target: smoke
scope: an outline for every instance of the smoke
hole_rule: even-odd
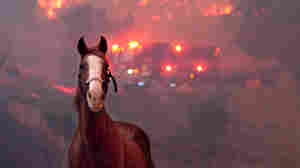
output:
[[[230,130],[232,134],[230,140],[231,146],[227,146],[235,155],[239,156],[238,160],[245,163],[238,153],[248,153],[248,156],[243,156],[249,159],[251,149],[254,157],[260,158],[253,163],[263,165],[266,167],[280,167],[284,166],[293,167],[298,167],[299,163],[296,159],[299,153],[299,140],[298,135],[299,125],[297,120],[298,116],[297,111],[299,111],[299,87],[297,87],[299,82],[298,76],[299,72],[298,59],[297,55],[298,51],[297,41],[299,20],[296,19],[299,14],[295,11],[299,6],[298,2],[284,2],[280,0],[276,1],[262,1],[262,4],[258,3],[254,5],[267,8],[271,11],[268,17],[262,17],[258,18],[250,17],[244,17],[240,30],[235,35],[236,40],[235,43],[248,55],[254,59],[259,60],[273,60],[280,61],[280,73],[271,77],[275,82],[274,87],[235,88],[228,104],[228,110],[232,112],[232,122],[240,124],[232,124]],[[241,124],[245,124],[243,130]],[[237,165],[244,164],[239,162]],[[247,146],[252,148],[248,149]]]
[[[209,8],[217,3],[220,8],[227,4],[233,5],[229,2],[221,0],[213,2],[206,0],[194,1],[190,0],[164,1],[135,0],[123,1],[118,0],[110,1],[86,0],[78,0],[74,1],[66,0],[32,0],[25,2],[11,1],[1,4],[1,30],[7,34],[12,42],[12,57],[14,57],[17,64],[21,64],[25,67],[29,67],[39,76],[47,76],[50,80],[69,81],[74,80],[74,73],[77,53],[76,48],[76,43],[80,36],[85,35],[89,44],[94,44],[101,33],[105,34],[110,39],[117,40],[132,39],[149,42],[150,41],[170,41],[179,40],[188,42],[187,44],[192,46],[201,45],[215,44],[219,41],[223,41],[223,44],[217,44],[222,47],[231,42],[232,34],[225,31],[219,27],[223,27],[223,19],[219,17],[203,17],[203,10]],[[238,30],[238,23],[236,27]]]
[[[267,165],[273,167],[280,167],[283,165],[289,165],[289,167],[295,167],[300,163],[296,162],[300,145],[297,132],[300,127],[297,120],[299,116],[298,112],[300,107],[299,104],[299,88],[297,88],[297,82],[291,72],[285,71],[280,71],[273,87],[253,87],[249,88],[245,87],[233,89],[232,94],[228,99],[226,111],[230,112],[230,125],[227,129],[228,134],[224,143],[224,148],[219,150],[216,162],[227,165],[232,164],[232,167],[240,167],[240,165]],[[224,156],[226,159],[222,159]]]
[[[296,44],[288,43],[289,39],[296,41],[296,36],[290,33],[286,36],[275,23],[265,29],[261,17],[259,22],[253,22],[253,17],[233,17],[203,16],[203,11],[211,11],[213,5],[225,6],[231,3],[225,0],[212,1],[208,0],[126,0],[98,1],[100,0],[73,1],[67,0],[63,1],[61,8],[52,9],[56,17],[49,17],[47,11],[49,7],[41,8],[36,0],[19,1],[15,0],[3,2],[0,8],[1,29],[0,33],[7,34],[0,41],[0,52],[9,55],[8,64],[19,64],[23,67],[30,68],[35,75],[40,76],[74,85],[74,71],[77,65],[78,56],[76,49],[76,43],[80,36],[85,35],[89,45],[93,45],[102,32],[110,39],[115,40],[164,41],[183,41],[192,47],[201,46],[216,45],[224,50],[224,57],[220,57],[219,68],[225,75],[232,75],[239,72],[258,72],[262,69],[279,66],[278,60],[285,62],[297,69],[297,61],[293,57],[298,49]],[[271,161],[294,159],[299,148],[298,140],[296,132],[300,128],[297,121],[299,108],[296,81],[290,73],[284,72],[279,75],[274,88],[264,87],[246,88],[256,82],[247,84],[245,88],[234,88],[228,102],[226,111],[230,111],[232,121],[247,122],[245,130],[249,128],[248,122],[256,127],[252,131],[264,137],[254,144],[240,137],[240,130],[231,130],[234,138],[228,138],[228,143],[240,145],[239,151],[246,153],[250,150],[246,145],[255,146],[254,152],[260,152],[257,146],[266,153],[263,159]],[[193,127],[195,143],[201,142],[205,152],[210,153],[221,153],[215,138],[224,135],[224,127],[226,118],[224,110],[216,107],[219,102],[215,103],[213,99],[200,105],[191,106],[191,111],[186,110],[184,105],[171,107],[162,105],[164,101],[170,102],[170,97],[165,96],[155,102],[153,97],[142,105],[137,105],[136,101],[122,100],[123,107],[133,106],[136,111],[119,109],[120,113],[130,119],[134,118],[139,122],[144,115],[145,124],[149,129],[157,129],[156,133],[163,137],[167,131],[171,137],[179,133],[177,125],[185,132],[184,128]],[[20,113],[12,113],[16,121],[34,128],[39,127],[41,113],[35,112],[29,112],[26,116],[24,110]],[[65,143],[57,136],[43,123],[41,135],[47,134],[50,141],[61,147]],[[298,27],[294,28],[285,28],[284,32],[297,32]],[[200,98],[198,96],[185,101],[185,105]],[[214,128],[209,136],[207,132],[207,128]],[[281,150],[289,154],[286,156],[280,155]],[[272,128],[272,133],[268,133],[269,124]],[[252,24],[252,30],[244,28]],[[288,51],[291,44],[295,50]],[[185,112],[190,112],[191,116],[186,117]],[[200,95],[204,97],[209,95],[204,92]],[[271,148],[266,147],[263,143],[270,144]],[[160,123],[153,127],[153,121]],[[232,124],[234,128],[243,128],[238,126]],[[191,125],[189,117],[194,120]],[[232,3],[233,10],[237,5]],[[168,119],[173,121],[165,124]],[[145,107],[149,108],[144,114]],[[216,161],[220,157],[216,154]],[[244,8],[252,4],[246,4]],[[233,161],[228,159],[227,163]],[[227,146],[229,150],[234,150]],[[277,165],[272,162],[272,166]]]

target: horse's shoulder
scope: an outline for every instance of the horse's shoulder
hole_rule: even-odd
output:
[[[124,136],[130,139],[133,138],[136,131],[135,127],[134,126],[134,125],[124,122],[116,121],[112,124],[114,124],[114,126],[118,131],[121,136]]]
[[[121,136],[126,138],[126,140],[137,144],[142,148],[144,149],[148,149],[150,146],[150,140],[148,136],[143,129],[139,127],[134,124],[129,123],[120,121],[116,121],[118,122],[114,122],[115,128],[116,126],[119,131],[119,133]]]
[[[145,136],[145,133],[143,129],[134,124],[128,123],[129,122],[118,121],[114,121],[114,125],[121,135],[122,136],[124,136],[130,139],[131,140],[136,139],[136,138],[141,136]]]
[[[118,122],[114,122],[115,127],[119,130],[120,135],[126,140],[125,146],[127,155],[126,155],[128,167],[146,167],[145,162],[143,162],[147,160],[147,164],[152,168],[153,166],[150,149],[150,140],[148,136],[143,129],[134,124],[129,123],[120,121],[116,121]],[[141,161],[142,162],[135,162],[136,158],[140,156],[144,156],[140,158],[137,159]]]

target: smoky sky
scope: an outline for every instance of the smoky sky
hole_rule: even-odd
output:
[[[77,54],[75,48],[78,38],[82,35],[86,35],[89,43],[93,44],[102,32],[107,35],[112,39],[117,39],[122,37],[125,39],[134,39],[152,41],[168,41],[177,40],[185,41],[194,46],[213,44],[226,48],[231,48],[234,44],[246,51],[248,55],[253,55],[259,57],[276,57],[286,64],[290,64],[295,67],[292,55],[296,48],[297,32],[297,2],[282,3],[280,0],[252,2],[244,1],[232,1],[220,0],[216,1],[202,0],[179,0],[173,1],[167,0],[163,1],[131,0],[126,2],[118,0],[104,2],[95,0],[83,0],[76,4],[72,4],[71,1],[66,1],[69,5],[57,11],[57,19],[51,20],[45,16],[45,11],[38,6],[37,0],[30,0],[23,2],[13,0],[5,2],[1,7],[1,31],[8,35],[12,42],[13,50],[12,54],[17,58],[18,62],[23,64],[41,69],[39,73],[45,74],[49,74],[49,78],[58,79],[64,77],[72,72],[71,66],[75,66],[74,58],[70,57]],[[246,12],[253,8],[264,8],[267,17],[262,16],[258,18],[248,17],[205,17],[201,16],[201,10],[209,7],[213,3],[224,4],[232,4],[233,9],[242,9]],[[70,60],[70,66],[63,67],[64,63],[59,60]],[[65,75],[58,75],[62,71],[66,71]],[[48,68],[47,65],[50,65],[58,68]],[[145,1],[145,6],[138,5]],[[266,48],[258,48],[263,46]]]
[[[200,9],[207,7],[213,2],[207,1],[154,1],[143,7],[136,5],[140,2],[134,1],[125,2],[116,0],[111,2],[93,1],[83,1],[80,3],[72,5],[70,1],[65,1],[71,4],[67,7],[57,10],[57,19],[48,19],[45,13],[45,9],[40,8],[37,1],[33,0],[22,2],[14,0],[5,2],[5,5],[1,5],[1,32],[7,34],[12,46],[10,51],[11,55],[10,62],[15,62],[23,66],[32,68],[36,74],[55,80],[60,80],[64,79],[71,80],[76,62],[77,51],[76,50],[76,43],[80,36],[85,35],[89,44],[94,44],[101,34],[105,34],[111,40],[121,38],[126,39],[134,39],[148,41],[174,41],[172,40],[186,41],[191,45],[206,45],[219,43],[220,46],[225,46],[232,40],[233,32],[227,32],[221,29],[223,22],[221,17],[202,17],[200,14]],[[235,31],[239,31],[239,27],[237,23],[234,27]],[[221,0],[220,3],[225,3]]]
[[[231,2],[223,0],[214,1],[206,0],[156,0],[143,7],[137,5],[138,1],[132,0],[125,1],[119,0],[108,1],[88,0],[58,10],[56,19],[48,19],[44,12],[38,5],[37,0],[7,0],[0,5],[0,47],[1,59],[3,55],[9,55],[7,64],[17,64],[21,67],[31,69],[33,74],[38,75],[50,80],[55,80],[69,84],[75,84],[75,77],[74,73],[79,56],[76,50],[77,40],[84,34],[89,45],[95,44],[101,34],[107,35],[110,45],[113,40],[128,39],[151,41],[182,41],[191,46],[200,46],[215,45],[224,49],[224,57],[220,58],[219,67],[225,78],[237,72],[255,72],[276,66],[285,67],[285,71],[267,76],[275,81],[274,87],[259,87],[254,79],[247,84],[252,88],[244,88],[239,85],[228,86],[230,92],[229,97],[216,96],[209,100],[199,103],[199,95],[189,98],[176,96],[146,97],[139,91],[120,98],[116,96],[111,101],[113,105],[119,100],[120,106],[111,105],[111,109],[117,117],[141,123],[157,140],[163,143],[159,138],[169,134],[173,137],[168,139],[168,143],[181,144],[180,140],[190,143],[201,143],[202,162],[206,162],[208,157],[215,159],[220,165],[214,167],[224,167],[222,160],[228,165],[232,164],[232,159],[238,160],[242,158],[235,153],[236,158],[230,158],[233,150],[243,153],[247,159],[249,150],[254,151],[252,155],[263,153],[262,159],[267,160],[265,165],[272,167],[284,167],[283,163],[278,163],[282,158],[288,164],[292,164],[298,155],[300,144],[296,133],[300,127],[297,121],[299,108],[299,90],[297,86],[297,79],[294,75],[300,72],[298,64],[299,24],[298,10],[299,2],[282,0],[260,1],[252,1],[236,0]],[[222,3],[232,3],[234,7],[240,8],[249,12],[251,8],[264,8],[266,16],[216,16],[201,16],[200,10],[209,7],[213,2]],[[8,110],[17,122],[39,129],[40,124],[39,110],[43,111],[43,108],[31,111],[31,107],[18,106],[11,104]],[[45,125],[58,125],[56,120],[49,123],[43,123],[41,134],[43,138],[45,132],[50,132]],[[177,134],[179,129],[183,132],[191,132],[190,137],[172,138]],[[47,138],[51,139],[60,147],[63,143],[60,139],[51,134]],[[245,123],[251,123],[253,128],[244,127],[234,125],[235,121]],[[157,151],[154,158],[161,159],[161,163],[168,162],[161,158]],[[165,145],[157,146],[153,146],[159,152]],[[203,91],[200,95],[206,99],[208,94]],[[266,129],[267,125],[271,125],[272,130]],[[229,135],[222,139],[227,130]],[[24,108],[31,112],[26,114]],[[165,148],[167,154],[171,149]],[[239,168],[241,163],[234,166]],[[174,123],[183,127],[176,127]],[[240,134],[247,134],[246,138]],[[175,156],[170,160],[177,160]],[[226,125],[229,119],[231,124]],[[255,144],[253,139],[259,141]],[[283,150],[287,155],[281,154]],[[194,155],[198,157],[199,152]],[[191,129],[187,131],[186,127]]]

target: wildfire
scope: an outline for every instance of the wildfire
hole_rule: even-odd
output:
[[[52,87],[58,90],[67,94],[74,94],[75,92],[75,88],[68,88],[64,86],[60,85],[58,85],[54,84],[53,86],[52,84]]]
[[[47,15],[49,19],[53,19],[56,18],[56,14],[53,9],[49,9],[47,12]]]
[[[197,71],[200,72],[202,72],[204,70],[202,66],[200,65],[197,66]]]
[[[131,41],[128,43],[129,49],[141,48],[141,46],[139,42],[137,41]]]
[[[233,10],[233,6],[230,4],[213,4],[209,6],[209,7],[202,11],[202,15],[207,16],[218,16],[227,15],[231,14]]]
[[[179,44],[175,46],[176,53],[177,51],[178,53],[182,51],[182,46]]]
[[[115,52],[119,51],[120,49],[119,45],[117,44],[113,44],[112,47],[112,51]]]
[[[46,16],[49,18],[47,19],[55,19],[57,17],[57,13],[59,9],[68,7],[69,6],[73,4],[76,4],[81,3],[88,0],[38,0],[38,7],[44,11]]]
[[[45,13],[49,19],[55,19],[57,15],[57,13],[56,15],[57,9],[63,8],[65,6],[66,2],[65,0],[38,0],[38,4],[39,8],[40,8],[46,11],[45,12]]]
[[[137,5],[141,7],[145,7],[149,4],[149,0],[140,0]]]
[[[167,65],[166,64],[165,69],[167,72],[171,72],[173,69],[171,65]]]

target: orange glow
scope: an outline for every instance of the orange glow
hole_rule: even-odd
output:
[[[112,47],[112,51],[115,52],[119,51],[120,49],[119,45],[117,44],[113,44]]]
[[[211,5],[207,8],[202,11],[202,15],[207,16],[218,16],[227,15],[231,14],[233,10],[233,6],[230,4],[217,4],[215,3]]]
[[[177,52],[181,52],[182,50],[182,46],[178,44],[179,45],[176,45],[175,49]]]
[[[58,10],[59,9],[68,7],[73,4],[77,4],[82,3],[88,0],[37,0],[38,6],[39,8],[44,10],[45,14],[49,19],[53,19],[56,18]]]
[[[139,70],[136,68],[137,69],[133,69],[133,72],[137,74],[138,72],[139,74]]]
[[[141,47],[138,41],[130,41],[128,44],[130,49],[134,49],[138,47],[140,48]]]
[[[166,71],[169,72],[173,70],[171,69],[173,69],[171,65],[166,65],[165,68]]]
[[[48,6],[48,2],[44,0],[38,0],[38,6],[41,8],[47,8]]]
[[[61,85],[58,85],[54,84],[53,87],[58,90],[67,94],[74,94],[75,92],[75,88],[68,88]]]
[[[129,75],[133,74],[134,70],[132,69],[128,69],[127,72]]]
[[[148,5],[149,4],[149,0],[140,0],[137,5],[141,7],[144,7]]]
[[[157,22],[161,20],[161,17],[158,15],[154,16],[152,16],[152,21]]]
[[[221,54],[221,48],[216,48],[215,51],[214,55],[216,56],[220,56]]]
[[[128,69],[127,72],[130,76],[131,75],[139,73],[139,71],[136,67],[136,69]]]
[[[62,0],[57,0],[55,4],[55,7],[58,8],[62,8]]]
[[[229,5],[224,8],[224,13],[227,15],[232,13],[232,9],[233,10],[231,5]]]
[[[52,19],[56,18],[56,14],[53,9],[49,9],[47,13],[48,18],[51,19]]]
[[[196,69],[199,73],[200,72],[204,71],[204,70],[203,66],[199,65],[198,65]]]
[[[56,12],[57,12],[56,10],[64,7],[64,6],[66,2],[66,0],[38,0],[38,5],[41,9],[45,9],[47,17],[50,19],[52,19],[56,18]]]
[[[190,74],[189,75],[190,79],[194,79],[195,77],[196,76],[192,73]]]

